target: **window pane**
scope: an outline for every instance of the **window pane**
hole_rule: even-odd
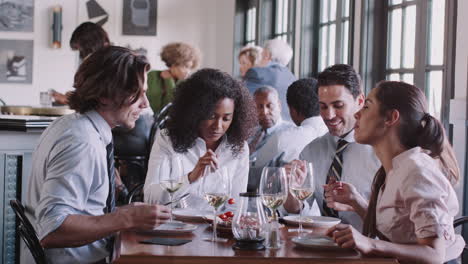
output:
[[[402,0],[389,0],[391,6],[392,5],[401,4],[402,2]]]
[[[335,64],[335,48],[336,30],[336,26],[337,25],[333,24],[331,26],[330,24],[329,42],[328,51],[329,49],[328,60],[328,64],[327,66]]]
[[[406,7],[405,14],[404,37],[404,44],[403,68],[413,68],[415,61],[415,49],[416,27],[416,5]]]
[[[388,37],[390,44],[390,49],[389,47],[390,55],[390,59],[389,57],[390,62],[389,64],[390,68],[394,69],[396,68],[400,68],[401,46],[402,21],[402,11],[400,8],[394,10],[390,12],[390,25],[391,29],[390,34]]]
[[[392,73],[394,74],[387,75],[387,80],[394,81],[400,81],[400,77],[398,73]]]
[[[283,19],[282,32],[287,32],[288,30],[287,25],[288,27],[288,10],[289,2],[288,0],[284,0],[283,5]]]
[[[403,74],[402,78],[402,82],[403,81],[410,84],[414,84],[414,75],[411,73],[406,73],[408,74]]]
[[[349,15],[349,9],[350,5],[349,0],[343,0],[343,17],[348,17]]]
[[[332,21],[336,20],[337,6],[337,0],[330,0],[330,16],[329,20]]]
[[[428,73],[427,83],[428,91],[427,90],[428,97],[429,113],[440,120],[441,109],[442,101],[443,79],[443,72],[441,71],[432,71]]]
[[[329,0],[322,0],[321,3],[321,22],[327,22],[329,20],[328,17],[328,13],[329,11],[328,6]]]
[[[252,8],[250,8],[247,13],[247,18],[246,35],[246,39],[247,41],[251,41],[255,39],[256,35],[256,8],[254,7]]]
[[[430,46],[429,63],[431,65],[442,65],[443,63],[444,40],[445,4],[445,0],[431,0],[431,12],[430,16],[431,20],[430,25],[430,39],[429,48]]]
[[[349,41],[349,21],[345,21],[343,24],[343,31],[342,46],[341,48],[343,53],[341,63],[347,64],[349,63],[348,59]]]
[[[328,51],[327,46],[328,26],[322,26],[320,30],[320,38],[319,57],[320,57],[319,62],[319,71],[321,71],[326,67],[327,59],[327,55]]]
[[[283,22],[283,0],[277,0],[276,3],[276,20],[275,33],[280,33],[281,31],[282,26]]]

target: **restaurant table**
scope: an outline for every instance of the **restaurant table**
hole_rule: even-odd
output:
[[[259,251],[233,250],[232,245],[236,242],[232,235],[222,236],[230,239],[226,242],[216,242],[204,241],[203,238],[208,237],[212,234],[211,228],[208,224],[202,223],[196,223],[198,226],[194,233],[181,235],[154,235],[143,233],[126,231],[119,234],[116,239],[114,259],[115,264],[137,263],[141,264],[150,263],[167,264],[165,263],[178,264],[212,264],[216,263],[231,264],[253,263],[257,264],[272,263],[307,263],[311,264],[334,263],[351,263],[358,264],[370,263],[375,264],[394,263],[398,263],[397,259],[383,258],[376,258],[364,257],[354,250],[342,250],[344,249],[329,251],[298,247],[290,240],[298,234],[288,232],[288,227],[284,227],[280,229],[282,241],[282,245],[280,249],[274,250],[268,249]],[[169,246],[139,243],[142,241],[154,237],[165,237],[187,239],[193,240],[186,244],[178,246]],[[312,230],[315,232],[323,233],[323,230]]]

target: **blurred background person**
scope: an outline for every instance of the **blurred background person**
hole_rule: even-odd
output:
[[[293,51],[289,44],[278,38],[270,40],[266,41],[262,53],[262,59],[259,66],[250,68],[246,73],[244,78],[246,86],[252,94],[259,88],[265,86],[270,86],[277,89],[283,110],[282,114],[283,120],[291,121],[288,111],[286,99],[286,93],[288,86],[297,79],[290,70],[286,67],[290,61],[293,55]]]
[[[194,74],[178,86],[167,123],[167,129],[161,130],[157,135],[151,151],[148,171],[144,188],[144,201],[151,203],[164,203],[169,201],[169,193],[160,186],[160,176],[158,172],[164,161],[176,155],[180,157],[184,173],[182,186],[174,194],[175,198],[189,192],[191,194],[186,200],[190,208],[205,209],[210,208],[200,192],[201,179],[206,166],[216,169],[226,167],[229,173],[232,189],[231,193],[235,199],[240,193],[246,191],[249,166],[249,153],[248,146],[246,141],[256,122],[255,111],[251,97],[245,87],[226,73],[213,69],[202,69]]]
[[[247,46],[243,48],[242,48],[238,56],[240,73],[242,78],[244,78],[246,73],[250,68],[254,67],[259,66],[262,60],[262,48],[258,46]]]
[[[155,114],[158,114],[162,108],[173,100],[174,96],[175,87],[178,82],[187,78],[190,74],[192,72],[199,67],[201,60],[201,54],[198,48],[188,44],[179,42],[169,43],[162,48],[160,55],[161,59],[166,65],[169,68],[165,70],[154,70],[149,72],[147,81],[148,85],[147,95],[151,108]]]
[[[102,48],[110,45],[110,41],[107,32],[100,26],[94,23],[90,22],[84,22],[77,27],[73,32],[70,41],[70,48],[75,51],[79,52],[80,63],[87,57],[92,53]],[[68,105],[68,97],[67,99],[69,93],[63,94],[56,91],[52,91],[52,96],[57,104]]]

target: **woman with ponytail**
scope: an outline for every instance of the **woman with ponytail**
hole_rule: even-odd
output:
[[[338,225],[328,230],[327,234],[332,237],[339,246],[346,248],[354,248],[365,255],[387,256],[396,258],[402,263],[443,263],[457,258],[461,253],[465,244],[462,237],[454,233],[453,218],[457,214],[459,207],[456,195],[452,185],[456,184],[459,178],[459,172],[452,148],[446,139],[444,130],[439,121],[427,113],[425,96],[417,87],[402,82],[382,81],[369,94],[362,109],[356,115],[355,138],[358,143],[371,145],[382,164],[374,179],[370,201],[365,201],[351,184],[337,183],[325,186],[325,194],[328,207],[337,209],[344,208],[355,211],[364,218],[363,235],[349,225]]]

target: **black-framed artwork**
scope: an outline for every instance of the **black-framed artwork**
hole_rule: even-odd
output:
[[[34,26],[34,0],[2,0],[0,3],[0,31],[19,32],[33,32]]]
[[[33,61],[33,40],[20,40],[0,39],[0,83],[32,83]]]
[[[138,35],[155,36],[157,31],[157,0],[124,0],[123,4],[122,29],[122,35]]]

